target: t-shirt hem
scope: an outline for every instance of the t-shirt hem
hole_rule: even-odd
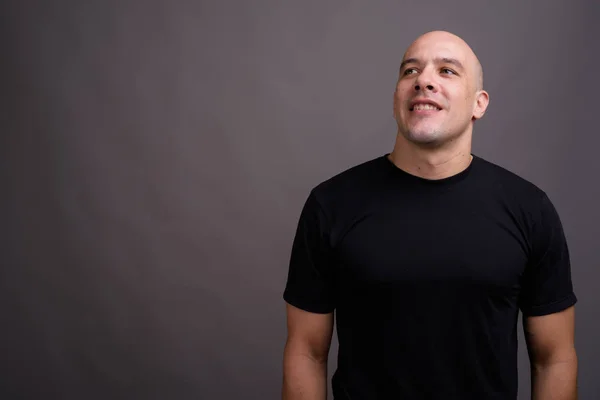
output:
[[[303,310],[308,312],[320,314],[328,314],[333,312],[335,308],[331,306],[327,305],[320,305],[308,302],[304,300],[300,300],[299,298],[294,296],[290,293],[286,291],[283,295],[283,299],[289,304],[295,307]]]
[[[528,309],[522,311],[525,316],[541,316],[559,312],[564,310],[577,303],[577,296],[572,292],[564,298],[558,301],[549,304],[531,307]]]

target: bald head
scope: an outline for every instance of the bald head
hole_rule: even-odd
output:
[[[394,93],[394,116],[398,124],[398,130],[402,137],[413,144],[429,146],[433,144],[440,146],[446,143],[452,143],[459,138],[470,138],[473,122],[483,117],[489,102],[489,95],[483,88],[483,76],[480,62],[469,45],[459,37],[451,33],[442,31],[433,31],[420,36],[409,46],[404,55]]]
[[[475,90],[483,90],[483,69],[479,60],[470,46],[460,37],[452,33],[445,31],[431,31],[420,36],[409,46],[404,55],[403,62],[409,58],[414,50],[424,46],[429,46],[434,43],[444,43],[450,48],[452,52],[456,53],[464,59],[467,68],[472,76]]]

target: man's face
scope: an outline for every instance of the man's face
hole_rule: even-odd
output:
[[[394,114],[401,134],[408,140],[414,143],[426,145],[440,145],[468,131],[473,117],[478,118],[483,113],[478,103],[476,59],[467,46],[455,38],[438,34],[421,36],[406,52],[401,67],[394,98]]]

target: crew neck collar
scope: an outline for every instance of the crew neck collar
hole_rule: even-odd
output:
[[[396,166],[389,158],[390,153],[386,153],[381,158],[387,169],[391,171],[394,175],[417,184],[436,187],[451,185],[459,182],[463,180],[471,173],[473,169],[479,162],[479,157],[471,153],[472,159],[468,166],[463,170],[451,176],[439,179],[428,179],[414,175]]]

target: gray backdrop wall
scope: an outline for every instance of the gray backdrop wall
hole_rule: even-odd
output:
[[[580,399],[595,399],[600,397],[598,297],[600,216],[597,110],[600,85],[598,45],[598,2],[591,0],[413,2],[409,1],[199,1],[4,1],[0,7],[1,73],[0,321],[0,398],[7,399],[273,399],[280,397],[281,359],[285,335],[284,303],[281,298],[295,225],[308,191],[317,183],[353,165],[392,150],[395,132],[391,103],[398,65],[405,47],[418,35],[432,29],[447,29],[464,37],[480,56],[491,101],[487,115],[475,127],[474,152],[533,181],[549,193],[561,215],[571,247],[574,284],[578,295],[576,340],[580,362]],[[528,399],[529,379],[524,344],[520,344],[520,399]]]

